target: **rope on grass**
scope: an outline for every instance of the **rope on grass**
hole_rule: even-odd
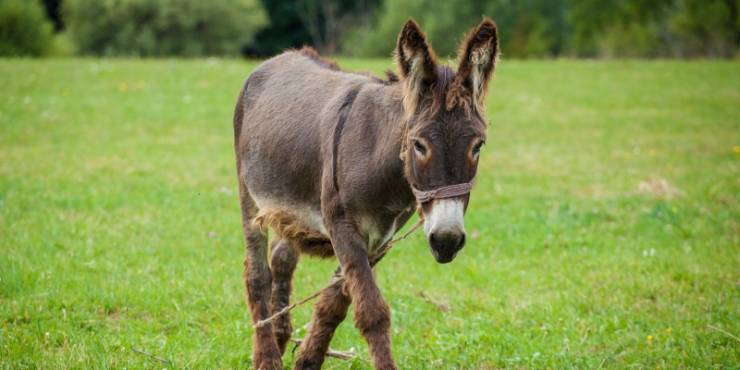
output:
[[[326,356],[335,358],[343,360],[351,360],[357,356],[353,348],[351,351],[339,351],[329,348],[326,353]],[[304,339],[298,339],[292,338],[289,340],[297,345],[295,346],[300,346]]]
[[[731,338],[739,342],[740,342],[740,338],[739,338],[731,333],[719,327],[713,326],[714,325],[709,325],[707,326],[711,329],[719,332],[726,335]]]
[[[145,356],[158,361],[162,363],[163,364],[173,366],[173,363],[169,360],[165,358],[158,356],[152,354],[142,350],[135,348],[131,348],[131,350],[135,353]]]
[[[275,320],[277,318],[291,311],[298,306],[302,305],[314,299],[320,295],[323,290],[335,284],[344,280],[344,277],[340,277],[333,279],[328,285],[312,294],[311,295],[285,307],[267,318],[258,321],[252,325],[256,328],[261,328]],[[400,237],[392,240],[385,245],[378,255],[381,257],[385,255],[392,247],[396,243],[406,238],[423,224],[424,219],[420,217],[416,224]],[[373,266],[379,259],[379,258],[371,263]]]

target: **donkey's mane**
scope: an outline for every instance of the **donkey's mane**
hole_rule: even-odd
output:
[[[312,60],[321,67],[329,69],[335,71],[342,71],[336,62],[323,57],[313,48],[309,46],[304,46],[297,51],[302,55],[307,57]]]
[[[369,72],[357,71],[348,71],[340,68],[337,63],[327,58],[322,56],[313,48],[309,46],[304,46],[298,50],[298,53],[310,59],[321,67],[334,71],[339,72],[364,76],[371,79],[374,82],[389,85],[395,84],[399,82],[398,76],[390,70],[385,70],[386,80],[376,76]]]
[[[436,72],[436,80],[431,83],[431,96],[427,98],[426,108],[421,113],[434,115],[442,109],[449,111],[460,107],[465,113],[469,115],[474,106],[471,94],[456,78],[456,74],[453,69],[445,65],[438,65]],[[304,46],[296,52],[308,58],[321,67],[336,72],[359,75],[367,77],[373,82],[388,85],[393,85],[400,82],[400,78],[393,72],[389,70],[385,70],[386,80],[378,77],[369,72],[357,71],[348,71],[343,69],[335,62],[327,58],[322,56],[313,48],[309,46]]]
[[[452,68],[446,65],[438,65],[436,68],[436,79],[429,83],[431,93],[418,102],[414,110],[419,114],[429,116],[437,115],[441,110],[450,111],[456,109],[460,109],[466,116],[470,116],[476,108],[473,102],[473,97],[469,90],[460,83],[456,73]]]

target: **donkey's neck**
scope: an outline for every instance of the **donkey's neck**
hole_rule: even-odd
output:
[[[367,122],[367,124],[377,125],[378,129],[370,165],[376,177],[375,184],[388,196],[383,197],[388,207],[395,209],[413,206],[415,201],[409,184],[404,173],[404,163],[401,159],[402,144],[405,139],[404,135],[406,134],[402,96],[402,88],[400,84],[382,86],[382,98],[374,101],[378,106],[373,108],[378,112],[384,112],[378,115],[379,119],[375,122]]]

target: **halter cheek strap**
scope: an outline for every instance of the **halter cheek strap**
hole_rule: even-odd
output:
[[[469,194],[472,188],[473,181],[469,182],[445,186],[430,190],[423,191],[416,189],[413,185],[411,188],[413,193],[419,204],[425,203],[434,199],[450,198],[459,196]]]

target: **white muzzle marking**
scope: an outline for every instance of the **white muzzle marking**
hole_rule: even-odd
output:
[[[433,232],[448,231],[454,231],[464,233],[464,203],[462,199],[448,198],[438,199],[433,200],[431,210],[426,217],[424,224],[424,230],[427,237]]]

